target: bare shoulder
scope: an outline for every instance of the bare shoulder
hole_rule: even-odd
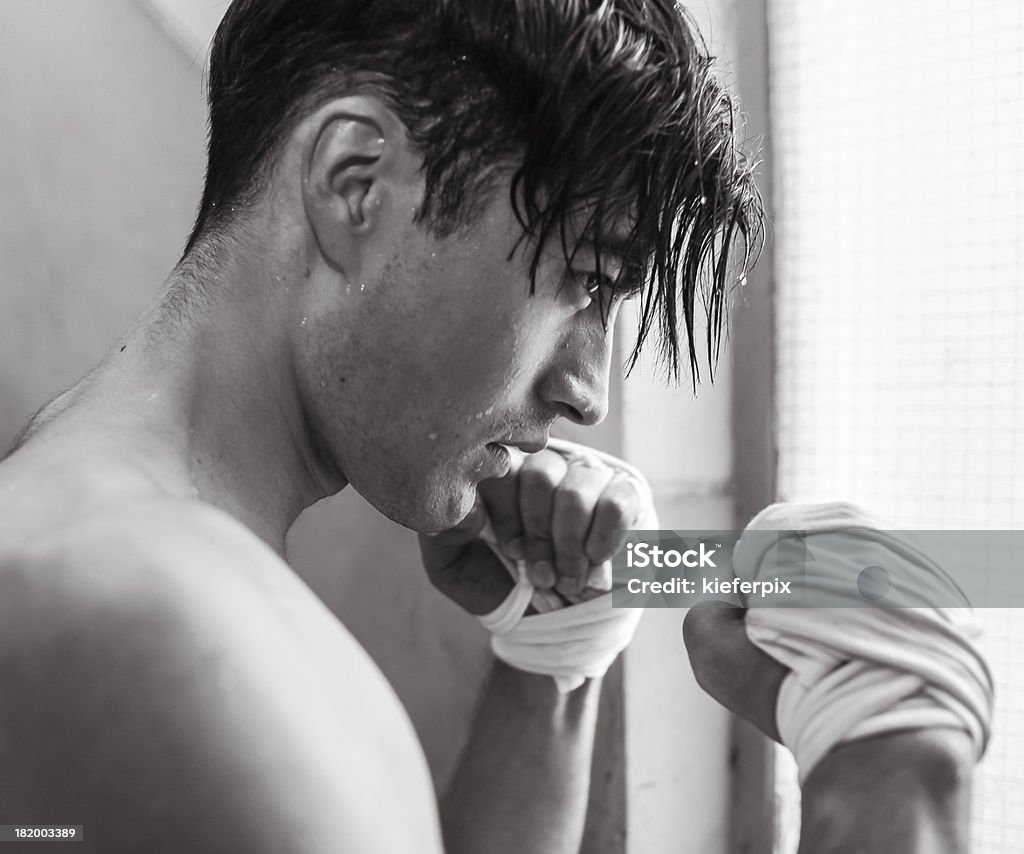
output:
[[[381,674],[344,627],[272,551],[232,518],[199,503],[153,498],[108,507],[65,523],[48,535],[0,544],[0,787],[22,822],[72,821],[86,825],[86,840],[98,850],[303,852],[440,850],[437,822],[429,774],[409,720]]]

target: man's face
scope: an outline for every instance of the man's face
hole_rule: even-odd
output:
[[[613,303],[606,326],[593,287],[599,283],[593,251],[583,245],[568,271],[558,239],[550,241],[538,271],[535,294],[530,294],[529,262],[533,247],[526,241],[509,257],[521,233],[504,186],[498,188],[484,214],[472,227],[439,241],[404,216],[379,229],[359,271],[349,271],[342,285],[315,285],[299,325],[297,359],[300,386],[318,442],[361,496],[393,520],[418,531],[433,532],[455,525],[471,509],[479,481],[507,473],[509,459],[502,443],[536,451],[547,441],[549,428],[560,416],[584,424],[597,424],[606,414],[613,325],[618,305]],[[620,261],[604,252],[601,273],[614,278]]]

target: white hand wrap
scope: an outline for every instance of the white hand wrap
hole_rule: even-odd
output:
[[[814,568],[799,583],[827,590],[828,602],[848,589],[851,607],[821,608],[754,607],[746,612],[746,632],[752,642],[792,671],[781,684],[775,713],[782,741],[796,756],[801,783],[828,751],[842,742],[899,730],[936,727],[960,728],[970,735],[980,760],[990,736],[993,696],[992,676],[973,641],[981,633],[969,608],[904,608],[866,607],[863,599],[857,600],[856,578],[867,565],[880,564],[898,578],[911,579],[917,592],[945,584],[940,568],[901,538],[884,534],[882,526],[851,505],[838,503],[815,505],[774,505],[759,513],[745,530],[802,531]],[[754,546],[737,545],[733,569],[743,579],[795,577],[804,567],[784,567],[768,558],[768,538],[747,538]],[[864,545],[863,549],[837,548],[844,538],[820,536],[850,529]],[[951,601],[948,594],[936,601]]]
[[[612,593],[570,606],[564,606],[561,599],[551,591],[536,590],[527,578],[525,561],[512,561],[499,552],[489,523],[481,535],[517,582],[510,594],[496,610],[478,619],[492,634],[491,647],[496,656],[517,669],[552,676],[561,692],[568,692],[580,686],[587,677],[601,677],[631,640],[642,613],[640,608],[612,608]],[[657,529],[658,522],[646,480],[637,470],[615,457],[563,440],[552,439],[548,447],[569,458],[583,455],[597,459],[614,469],[628,472],[635,481],[642,500],[642,509],[635,524],[638,529]],[[523,616],[531,602],[540,614]]]

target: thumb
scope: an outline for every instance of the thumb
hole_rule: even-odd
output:
[[[775,712],[778,690],[783,680],[790,671],[751,642],[746,632],[745,619],[746,610],[724,602],[708,601],[691,608],[684,619],[682,629],[684,643],[698,684],[710,695],[729,710],[752,723],[774,740],[780,741]]]

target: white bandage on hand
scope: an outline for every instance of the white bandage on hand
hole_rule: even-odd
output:
[[[481,535],[517,582],[515,587],[496,610],[478,619],[492,634],[491,647],[496,656],[513,667],[529,672],[553,676],[560,692],[568,692],[582,685],[585,679],[601,677],[630,642],[642,614],[640,608],[612,608],[612,593],[568,606],[552,591],[536,590],[527,578],[525,561],[512,561],[499,551],[488,523]],[[634,468],[610,455],[563,440],[551,439],[548,447],[568,457],[583,455],[592,457],[614,469],[627,472],[635,481],[642,500],[642,509],[635,523],[635,528],[656,529],[658,524],[647,480]],[[531,603],[539,614],[523,616]]]
[[[946,591],[931,602],[951,602],[947,580],[939,567],[903,539],[885,533],[885,527],[848,503],[808,505],[772,505],[750,522],[734,553],[734,570],[740,578],[800,576],[800,585],[818,587],[831,603],[849,591],[849,607],[817,608],[754,607],[745,614],[746,632],[753,643],[792,671],[782,683],[775,710],[780,737],[797,759],[801,783],[830,749],[846,741],[907,729],[950,727],[968,732],[980,760],[990,738],[993,697],[991,673],[974,642],[980,631],[969,608],[900,608],[868,607],[863,599],[857,600],[857,576],[868,564],[884,563],[895,577],[913,580],[915,590]],[[801,531],[808,551],[813,554],[813,573],[804,574],[805,566],[787,567],[769,558],[770,537],[747,537],[747,531]],[[824,536],[849,531],[850,537]]]

